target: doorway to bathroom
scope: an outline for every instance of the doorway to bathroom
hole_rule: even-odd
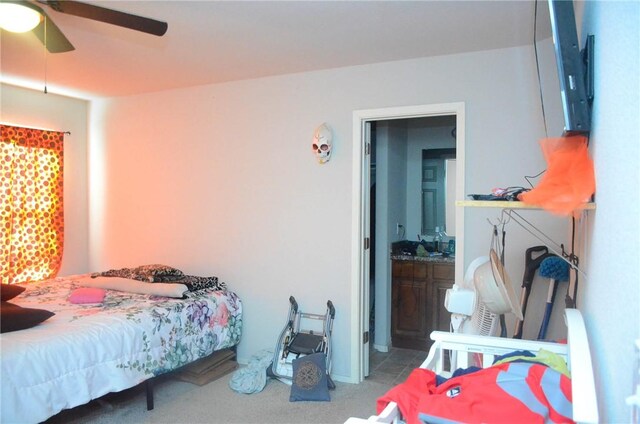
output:
[[[464,103],[370,110],[354,112],[354,161],[358,162],[358,176],[354,173],[360,201],[354,217],[354,228],[360,229],[354,237],[354,283],[357,287],[358,339],[355,343],[360,371],[360,381],[369,374],[369,353],[371,348],[381,352],[387,352],[391,346],[391,277],[390,246],[395,241],[430,236],[425,224],[434,221],[428,217],[439,216],[444,220],[444,212],[439,213],[424,208],[434,205],[434,193],[425,179],[429,166],[423,158],[429,159],[429,154],[425,153],[428,149],[452,149],[456,151],[455,183],[450,195],[453,199],[463,199],[464,171]],[[453,208],[457,223],[457,234],[460,238],[464,227],[463,216]],[[458,250],[463,248],[458,241]],[[443,194],[437,198],[445,199]]]

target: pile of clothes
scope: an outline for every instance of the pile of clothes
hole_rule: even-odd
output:
[[[484,369],[476,367],[456,370],[451,378],[446,379],[427,369],[418,368],[411,373],[405,382],[393,388],[378,400],[377,405],[378,415],[392,401],[397,403],[400,411],[407,424],[466,422],[505,423],[523,422],[532,423],[565,423],[572,422],[572,406],[571,383],[569,372],[563,359],[550,352],[542,350],[537,355],[524,351],[519,351],[497,358],[492,366]]]

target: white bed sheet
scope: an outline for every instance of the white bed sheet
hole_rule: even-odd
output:
[[[234,346],[239,342],[242,328],[242,305],[236,294],[230,291],[201,290],[190,294],[185,300],[108,290],[103,305],[77,305],[66,301],[69,294],[83,284],[73,278],[59,278],[26,285],[27,290],[10,301],[21,306],[49,310],[56,315],[33,328],[0,335],[1,387],[1,423],[40,422],[64,409],[75,407],[110,392],[120,391],[208,355],[214,351]]]

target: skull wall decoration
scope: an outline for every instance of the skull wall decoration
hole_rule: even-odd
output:
[[[317,158],[320,164],[323,164],[329,161],[331,157],[332,143],[332,135],[331,130],[325,122],[315,130],[313,138],[312,146],[312,150],[314,154]]]

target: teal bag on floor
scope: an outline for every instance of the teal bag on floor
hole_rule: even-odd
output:
[[[272,363],[273,355],[273,351],[262,350],[253,355],[246,366],[239,369],[234,373],[229,383],[229,387],[235,392],[247,394],[257,393],[263,390],[266,385],[267,377],[267,370]]]

